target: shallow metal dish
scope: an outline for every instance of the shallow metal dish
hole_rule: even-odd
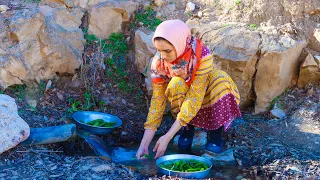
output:
[[[175,154],[173,155],[167,155],[160,158],[156,161],[156,164],[160,173],[171,176],[177,176],[183,178],[205,178],[209,176],[211,168],[212,168],[212,163],[207,159],[199,156],[184,154]],[[196,160],[207,164],[209,167],[208,169],[203,171],[197,172],[180,172],[167,170],[159,166],[159,164],[160,164],[167,161],[171,161],[172,160]]]
[[[88,111],[80,111],[72,114],[72,118],[75,120],[76,124],[82,128],[82,129],[86,130],[95,134],[104,135],[111,133],[114,129],[122,125],[122,120],[115,116],[108,114],[100,112]],[[116,124],[112,127],[98,127],[85,124],[96,119],[103,119],[105,123],[106,122],[116,122]]]

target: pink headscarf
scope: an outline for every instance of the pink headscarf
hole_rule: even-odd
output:
[[[177,57],[178,57],[184,53],[186,46],[187,41],[190,36],[191,36],[191,32],[189,28],[183,21],[176,19],[174,20],[168,20],[163,22],[157,27],[154,35],[152,41],[154,44],[154,38],[159,37],[161,37],[165,39],[171,43],[175,48],[177,53]]]
[[[171,43],[175,47],[177,54],[177,58],[171,62],[167,62],[160,58],[160,54],[156,53],[152,61],[151,68],[151,74],[152,82],[155,83],[169,82],[172,77],[180,77],[184,79],[187,85],[191,85],[192,82],[195,76],[195,73],[199,67],[202,55],[202,49],[204,45],[200,40],[195,38],[191,36],[191,31],[185,23],[180,20],[169,20],[161,23],[156,29],[155,33],[153,37],[153,44],[156,37],[161,37],[165,39]]]

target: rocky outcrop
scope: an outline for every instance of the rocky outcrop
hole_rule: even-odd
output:
[[[27,123],[18,115],[18,111],[17,106],[14,99],[6,95],[0,94],[0,148],[0,154],[7,150],[9,150],[28,138],[30,134],[30,129]]]
[[[11,19],[7,19],[9,23],[7,24],[0,20],[0,26],[1,30],[0,39],[0,61],[0,83],[3,88],[16,84],[31,83],[35,81],[46,80],[52,78],[57,73],[68,73],[73,74],[80,65],[82,56],[84,40],[82,31],[79,27],[81,23],[81,19],[83,15],[82,11],[76,8],[70,11],[65,8],[53,8],[46,6],[41,6],[38,8],[28,9],[24,9],[16,12]]]
[[[298,59],[303,49],[303,48],[307,46],[307,42],[304,40],[297,41],[289,37],[284,36],[278,40],[263,36],[262,39],[263,43],[262,44],[261,55],[259,61],[257,65],[257,72],[254,81],[254,91],[256,95],[256,99],[255,112],[258,113],[266,111],[272,100],[284,92],[286,88],[292,85],[291,82],[295,75],[298,71],[299,63]]]
[[[205,43],[212,52],[217,67],[227,72],[233,79],[237,84],[241,97],[242,106],[248,105],[253,102],[252,85],[252,80],[256,69],[255,68],[257,62],[258,56],[259,45],[261,41],[259,34],[253,32],[243,27],[236,28],[228,27],[223,27],[222,23],[215,22],[201,26],[204,28],[197,28],[199,24],[196,24],[193,29]]]
[[[89,3],[89,7],[91,7],[88,13],[89,13],[89,28],[88,30],[89,34],[93,34],[102,39],[105,39],[109,37],[112,32],[121,32],[123,23],[128,22],[130,17],[133,13],[138,7],[138,3],[132,1],[122,0],[118,1],[114,0],[113,1],[109,1],[103,2],[96,4],[97,2],[90,1]]]
[[[255,113],[266,111],[271,101],[282,93],[285,89],[291,85],[291,81],[298,71],[299,63],[298,59],[302,50],[307,44],[304,38],[292,33],[282,33],[277,31],[273,32],[274,28],[270,27],[258,28],[248,28],[245,24],[235,23],[227,25],[219,22],[203,23],[196,21],[187,21],[193,33],[203,40],[213,54],[215,65],[229,74],[236,83],[240,92],[241,98],[241,106],[245,107],[255,101]],[[285,27],[291,27],[289,25]]]
[[[316,0],[270,0],[266,1],[262,0],[245,0],[240,1],[220,0],[211,1],[201,0],[194,0],[193,2],[202,7],[205,7],[209,9],[210,19],[211,21],[230,22],[240,22],[248,24],[253,24],[260,25],[265,24],[268,26],[280,26],[284,24],[291,23],[306,37],[308,42],[309,42],[308,47],[316,51],[320,51],[320,45],[313,36],[313,32],[319,23],[320,21],[320,1]]]
[[[298,87],[302,88],[303,87],[308,83],[312,83],[319,84],[320,82],[320,56],[317,56],[313,57],[313,55],[309,53],[308,55],[303,62],[300,67],[299,77],[298,82]]]
[[[144,74],[145,78],[145,84],[149,95],[152,95],[152,89],[153,91],[152,84],[150,74],[150,66],[151,60],[154,55],[156,52],[156,50],[152,42],[152,39],[154,32],[148,29],[144,28],[141,28],[137,30],[136,29],[134,42],[135,44],[135,62],[137,69],[140,73]]]
[[[152,42],[152,39],[154,32],[145,28],[139,28],[135,33],[135,37],[134,41],[135,45],[135,61],[138,71],[141,73],[145,72],[147,64],[147,63],[151,57],[152,58],[156,52],[156,50]]]

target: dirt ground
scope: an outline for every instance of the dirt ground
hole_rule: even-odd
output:
[[[268,113],[257,115],[245,112],[242,120],[236,120],[231,128],[225,135],[226,145],[226,149],[233,148],[235,157],[238,163],[242,173],[239,174],[239,178],[260,179],[319,179],[320,175],[320,154],[318,142],[320,138],[319,127],[320,121],[319,117],[320,107],[319,101],[320,93],[320,89],[315,87],[303,89],[293,88],[282,96],[277,103],[286,103],[285,110],[288,116],[283,119],[275,119]],[[56,144],[28,147],[23,147],[19,146],[5,153],[0,156],[0,178],[7,179],[31,179],[34,177],[41,179],[100,179],[104,178],[117,179],[142,179],[147,178],[142,174],[122,165],[113,163],[110,160],[97,157],[83,156],[77,154],[71,155],[66,153],[66,148],[60,143]],[[63,116],[63,110],[59,110],[59,106],[51,107],[51,111],[42,110],[35,112],[23,105],[24,101],[18,100],[15,93],[10,95],[17,99],[21,116],[33,127],[40,127],[58,124],[66,124],[68,120],[52,118],[44,119],[44,116],[52,117],[54,112]],[[142,125],[134,131],[131,131],[125,127],[114,132],[111,136],[117,144],[126,144],[129,142],[124,137],[130,137],[132,141],[138,142],[139,132],[143,132],[142,123],[146,120],[141,114],[140,119],[134,121]],[[118,109],[114,108],[113,112],[120,114],[129,110],[122,107]],[[130,131],[130,134],[120,133],[125,131]],[[38,109],[42,109],[40,100]],[[9,95],[11,90],[6,91]],[[126,120],[125,116],[121,117]],[[169,127],[171,123],[167,123]],[[222,175],[220,179],[224,179]]]

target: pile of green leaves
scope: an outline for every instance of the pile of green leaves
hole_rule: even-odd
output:
[[[102,119],[95,119],[97,120],[88,121],[90,122],[86,123],[87,125],[99,127],[103,127],[110,128],[112,127],[117,123],[113,122],[106,122]]]
[[[207,164],[199,161],[193,160],[174,160],[170,161],[167,161],[160,164],[159,165],[160,167],[165,169],[167,170],[179,172],[195,172],[207,170],[209,167]]]

